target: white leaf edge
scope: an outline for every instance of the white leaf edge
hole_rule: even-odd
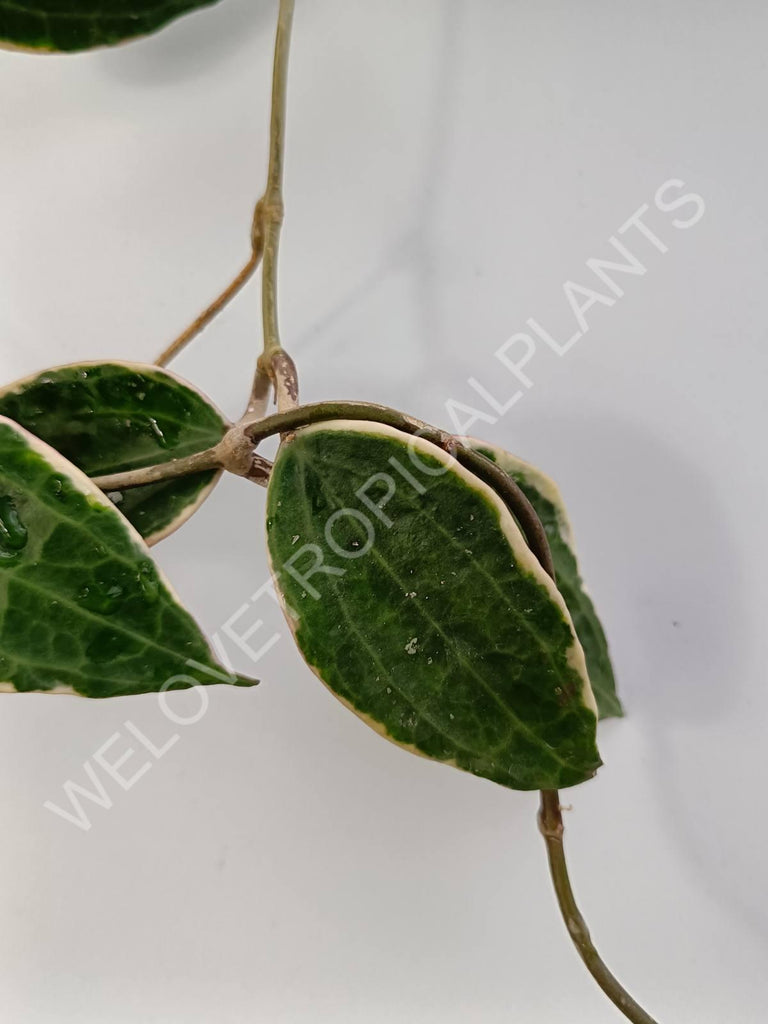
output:
[[[172,585],[150,553],[149,547],[136,529],[119,511],[100,489],[95,486],[89,477],[67,460],[58,452],[14,421],[0,415],[0,427],[9,427],[22,438],[29,448],[45,460],[55,473],[67,477],[72,484],[92,502],[108,509],[118,520],[128,539],[136,549],[139,556],[153,564],[158,574],[158,581],[166,590],[172,601],[185,612],[189,614]],[[69,686],[59,685],[49,689],[19,691],[12,683],[0,681],[0,693],[84,696]],[[205,639],[213,664],[219,664],[216,654],[197,622],[193,619],[201,636]]]
[[[63,370],[68,370],[106,366],[116,366],[139,373],[150,373],[167,378],[197,394],[221,419],[225,429],[232,425],[228,419],[208,396],[193,384],[168,369],[156,365],[115,359],[94,359],[56,365],[28,375],[0,388],[0,399],[10,394],[20,394],[27,388],[49,373],[54,374]],[[168,537],[191,518],[209,496],[221,478],[224,470],[220,470],[215,473],[210,483],[200,491],[195,501],[190,503],[173,519],[163,528],[143,539],[146,546],[151,547]]]
[[[322,431],[352,432],[397,440],[413,453],[422,453],[435,459],[457,474],[462,481],[481,495],[497,512],[501,529],[509,543],[517,564],[543,586],[568,625],[572,640],[567,657],[568,664],[579,674],[582,685],[581,696],[583,705],[598,718],[598,710],[587,671],[584,652],[575,630],[570,613],[561,594],[530,549],[514,517],[503,501],[490,486],[479,479],[443,449],[421,437],[410,435],[390,426],[367,421],[341,419],[319,422],[299,429],[295,433],[295,439]],[[416,748],[391,738],[382,724],[361,713],[331,689],[313,665],[309,667],[339,701],[378,733],[398,746],[423,756]],[[279,582],[279,574],[273,564],[267,538],[267,557],[275,591],[287,622],[295,636],[297,626],[296,614],[287,604]],[[291,445],[291,439],[282,443]]]

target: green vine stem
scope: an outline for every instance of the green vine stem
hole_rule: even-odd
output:
[[[256,205],[252,221],[251,236],[252,254],[245,266],[227,287],[158,357],[156,365],[165,366],[187,346],[223,309],[251,278],[261,263],[262,269],[262,301],[263,351],[259,357],[249,400],[243,420],[264,417],[269,399],[270,385],[274,386],[278,411],[285,411],[296,406],[298,401],[298,378],[295,365],[282,347],[279,330],[277,290],[277,274],[280,233],[284,215],[284,204],[282,190],[284,158],[288,60],[292,24],[295,4],[294,0],[280,0],[274,51],[267,182],[264,192]]]
[[[273,69],[269,161],[266,189],[255,210],[252,227],[252,257],[228,288],[162,354],[156,364],[163,366],[197,335],[242,287],[262,260],[262,295],[263,351],[259,357],[247,411],[216,447],[151,467],[94,478],[94,483],[105,491],[123,490],[210,469],[224,469],[266,485],[272,465],[255,450],[262,441],[276,433],[285,438],[292,431],[314,422],[345,419],[379,422],[434,443],[492,487],[510,509],[543,569],[554,579],[555,574],[546,533],[530,502],[515,481],[481,454],[464,446],[458,438],[398,411],[369,403],[337,401],[298,406],[298,376],[294,362],[282,348],[278,324],[277,271],[280,233],[284,214],[282,191],[288,55],[295,0],[280,0]],[[622,987],[598,955],[572,893],[563,848],[563,825],[558,791],[542,791],[539,824],[547,849],[551,874],[561,914],[574,944],[597,984],[632,1024],[657,1024]],[[274,390],[278,411],[275,415],[265,416],[271,386]]]
[[[94,477],[92,482],[104,492],[114,492],[174,479],[199,472],[226,468],[227,451],[222,442],[217,446],[197,452],[185,457],[135,470]]]
[[[424,438],[447,452],[500,495],[518,521],[533,552],[550,575],[555,574],[545,531],[530,502],[514,480],[485,456],[465,446],[454,436],[397,410],[370,403],[343,401],[331,401],[298,406],[255,421],[233,425],[218,445],[185,457],[156,465],[95,478],[93,482],[104,491],[116,491],[172,479],[203,470],[224,469],[262,484],[267,482],[270,464],[255,451],[263,440],[276,434],[284,435],[311,423],[343,419],[383,423],[410,435]],[[295,393],[290,375],[293,364],[284,352],[280,354],[287,360],[278,366],[288,402],[292,402]]]
[[[554,571],[544,528],[524,493],[512,479],[491,461],[472,449],[465,447],[455,436],[397,410],[371,403],[344,401],[330,401],[299,406],[252,423],[240,425],[234,431],[242,430],[243,437],[250,443],[254,451],[262,441],[276,433],[283,435],[312,423],[342,419],[359,420],[385,424],[411,435],[421,437],[443,449],[490,486],[506,501],[510,502],[510,509],[519,522],[534,553],[540,558],[546,571],[552,575]]]
[[[606,966],[592,942],[588,928],[574,898],[564,854],[563,839],[564,827],[562,817],[559,792],[553,790],[541,792],[541,802],[539,816],[539,827],[546,844],[551,876],[562,916],[572,940],[591,975],[605,994],[632,1024],[656,1024],[655,1020],[632,998]]]
[[[277,269],[280,233],[284,215],[284,207],[282,189],[284,157],[288,58],[295,0],[280,0],[273,66],[269,161],[266,187],[261,203],[261,216],[263,239],[262,293],[263,352],[259,360],[259,372],[273,377],[273,358],[282,351],[278,321],[277,286]]]
[[[271,416],[234,425],[219,445],[205,451],[160,465],[93,479],[102,490],[120,490],[181,476],[204,469],[223,468],[262,484],[268,481],[271,464],[255,451],[263,440],[276,434],[284,435],[312,423],[346,419],[381,423],[436,444],[491,487],[503,500],[519,524],[529,546],[545,571],[554,579],[555,573],[546,532],[530,502],[515,481],[485,456],[463,445],[457,437],[394,409],[370,403],[343,401],[329,401],[290,408]],[[595,949],[585,922],[576,904],[570,884],[563,847],[563,824],[558,791],[542,791],[539,827],[546,842],[551,874],[559,906],[568,931],[587,968],[603,991],[632,1024],[656,1024],[653,1018],[637,1004],[608,969]],[[286,359],[273,369],[284,382],[286,401],[293,402],[297,396],[293,363],[282,351],[279,359]]]
[[[263,349],[258,359],[249,401],[241,423],[266,416],[270,390],[273,385],[278,410],[282,411],[296,406],[298,401],[298,377],[295,365],[282,347],[279,333],[277,287],[279,240],[284,214],[282,187],[284,158],[288,59],[295,0],[280,0],[273,61],[269,156],[267,182],[264,193],[257,205],[254,221],[254,246],[257,233],[262,252],[262,305]]]

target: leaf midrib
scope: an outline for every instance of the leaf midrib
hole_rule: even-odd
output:
[[[417,598],[413,598],[413,605],[421,614],[423,619],[430,624],[439,637],[445,642],[446,646],[455,650],[457,662],[477,681],[508,717],[514,729],[534,739],[536,743],[557,760],[563,767],[572,768],[571,764],[563,759],[556,750],[552,747],[515,714],[483,677],[478,674],[472,665],[463,658],[444,631],[426,610],[424,603]],[[399,578],[374,547],[370,550],[377,562],[403,590],[407,590],[406,583]],[[323,493],[328,497],[328,492],[321,477],[315,473]],[[330,495],[332,501],[339,502],[339,496],[331,490]],[[551,652],[543,645],[548,657],[552,661]],[[300,461],[307,464],[311,471],[311,465],[299,455]],[[441,735],[447,735],[444,730],[440,729]],[[454,546],[458,546],[457,542],[452,538]],[[501,745],[492,750],[503,749]],[[520,614],[513,609],[519,619]],[[343,502],[337,507],[344,507]],[[490,574],[483,573],[491,579]],[[443,531],[450,536],[449,531]],[[337,597],[339,592],[336,587]],[[306,501],[304,507],[306,511]]]
[[[12,577],[12,582],[22,586],[73,610],[76,614],[96,622],[103,628],[111,628],[115,631],[140,641],[146,647],[151,647],[177,658],[184,657],[179,651],[161,644],[146,634],[139,633],[123,625],[119,621],[111,622],[107,616],[100,615],[78,605],[68,598],[22,576],[16,571]],[[137,657],[135,653],[128,657]]]
[[[2,473],[11,478],[22,491],[25,497],[36,502],[67,526],[85,534],[90,541],[97,540],[116,561],[135,572],[137,565],[102,538],[96,538],[93,532],[73,518],[63,514],[60,508],[43,500],[38,490],[24,487],[15,475],[3,466]],[[9,582],[18,582],[68,606],[81,615],[94,619],[103,625],[109,625],[106,619],[79,606],[55,591],[50,591],[19,574],[26,568],[22,562],[18,568],[5,570],[9,573]],[[117,625],[117,629],[126,635],[144,640],[148,644],[177,658],[181,656],[179,651],[167,647],[148,637],[143,637],[126,627]],[[162,589],[163,594],[168,600],[173,601],[162,580],[158,578],[158,584]],[[69,484],[87,501],[87,493],[78,489],[68,476]],[[174,603],[173,608],[184,615],[189,614]],[[39,460],[40,456],[26,446],[26,451]],[[126,530],[125,542],[131,543],[132,539]],[[8,451],[7,446],[2,446],[0,450]],[[142,551],[135,546],[137,553]],[[115,515],[120,514],[112,510]],[[115,623],[110,624],[115,627]]]
[[[457,749],[462,750],[474,758],[480,757],[477,752],[456,740],[445,732],[444,726],[438,722],[408,694],[398,685],[391,671],[381,660],[377,652],[350,616],[346,602],[339,589],[335,588],[337,601],[343,617],[379,669],[403,701],[409,707],[425,720],[435,731],[438,735],[449,740]],[[312,535],[313,529],[306,502],[302,502],[302,510],[306,529]],[[304,486],[306,481],[304,460],[299,460],[299,469]],[[488,751],[492,753],[503,748],[500,746]]]
[[[493,575],[487,571],[483,565],[475,563],[480,573],[495,591],[503,603],[508,606],[508,611],[515,617],[539,644],[545,652],[548,660],[553,669],[559,673],[560,670],[548,645],[533,623],[518,611],[514,606],[509,604],[509,600]],[[429,525],[435,527],[449,542],[454,549],[463,553],[465,550],[453,534],[434,519],[429,519]],[[406,495],[405,503],[416,512],[420,519],[424,520],[428,518],[415,500]],[[342,462],[326,457],[328,462],[349,472],[349,467]],[[524,575],[532,576],[519,566],[516,560],[517,571]],[[532,577],[537,586],[544,586]],[[509,545],[512,555],[516,554]]]

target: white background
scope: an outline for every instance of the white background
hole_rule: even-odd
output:
[[[586,574],[607,626],[628,718],[600,726],[600,777],[568,794],[567,846],[578,897],[607,961],[662,1024],[754,1024],[765,1019],[768,908],[764,790],[766,723],[766,425],[768,9],[757,1],[529,2],[298,2],[292,58],[281,302],[285,342],[302,369],[303,397],[379,400],[450,428],[447,400],[483,406],[466,381],[472,376],[503,402],[516,387],[493,353],[532,316],[561,341],[576,329],[563,282],[597,283],[585,260],[612,255],[607,241],[644,202],[664,255],[633,229],[624,236],[648,272],[620,279],[625,295],[588,311],[589,330],[562,359],[541,344],[527,368],[534,385],[507,415],[471,429],[539,463],[558,479],[570,504]],[[573,952],[551,895],[533,794],[518,794],[405,754],[375,736],[329,696],[300,660],[278,613],[264,597],[239,622],[265,621],[251,643],[283,634],[256,668],[230,643],[237,666],[264,679],[253,691],[217,687],[200,723],[174,728],[152,696],[101,702],[3,695],[0,728],[0,1019],[16,1024],[465,1023],[607,1024],[619,1020]],[[149,361],[245,262],[251,208],[264,180],[274,4],[227,0],[148,39],[110,52],[63,58],[0,53],[0,335],[6,380],[58,363],[109,356]],[[155,550],[159,561],[210,635],[264,583],[263,490],[233,479],[223,483],[191,523]],[[252,285],[175,366],[234,416],[242,410],[259,335],[258,288]],[[159,744],[176,730],[182,737],[127,793],[110,781],[111,810],[84,803],[93,827],[83,832],[42,806],[67,803],[62,787],[118,731],[110,757],[127,749],[127,718]],[[684,231],[653,206],[656,189],[676,177],[706,201],[705,217]],[[190,694],[174,696],[175,708],[197,709]]]

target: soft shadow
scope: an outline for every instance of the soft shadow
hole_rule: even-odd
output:
[[[592,585],[611,645],[619,688],[629,716],[641,722],[649,755],[637,769],[648,772],[655,807],[663,817],[665,832],[703,891],[722,911],[768,942],[768,899],[761,881],[766,850],[744,839],[736,802],[739,771],[732,757],[724,762],[724,751],[733,751],[747,683],[743,549],[736,542],[717,486],[681,456],[674,442],[625,420],[610,418],[527,418],[521,402],[520,413],[494,429],[494,440],[535,461],[556,478],[571,509],[585,577]],[[711,769],[714,759],[721,781],[714,791],[707,790],[701,768]],[[620,720],[607,725],[621,730]]]
[[[710,481],[680,455],[673,441],[649,433],[641,426],[616,418],[546,416],[546,420],[527,418],[523,403],[493,430],[494,438],[523,457],[530,458],[558,480],[571,512],[588,582],[595,588],[614,652],[621,691],[630,708],[659,724],[675,720],[692,724],[718,718],[734,705],[743,682],[740,667],[744,647],[742,574],[738,551],[717,493]]]
[[[438,28],[434,46],[436,54],[435,75],[424,128],[428,138],[426,159],[416,175],[417,185],[411,220],[400,238],[382,254],[381,258],[369,275],[353,284],[334,307],[295,340],[295,350],[303,355],[316,347],[332,345],[331,330],[352,308],[369,302],[373,293],[393,274],[403,270],[409,275],[409,288],[413,310],[423,343],[413,357],[418,362],[409,375],[410,392],[414,398],[420,397],[426,371],[444,336],[441,309],[436,296],[434,265],[436,256],[435,237],[441,210],[441,191],[449,161],[461,73],[462,54],[461,41],[469,10],[466,0],[446,0],[439,9]]]

